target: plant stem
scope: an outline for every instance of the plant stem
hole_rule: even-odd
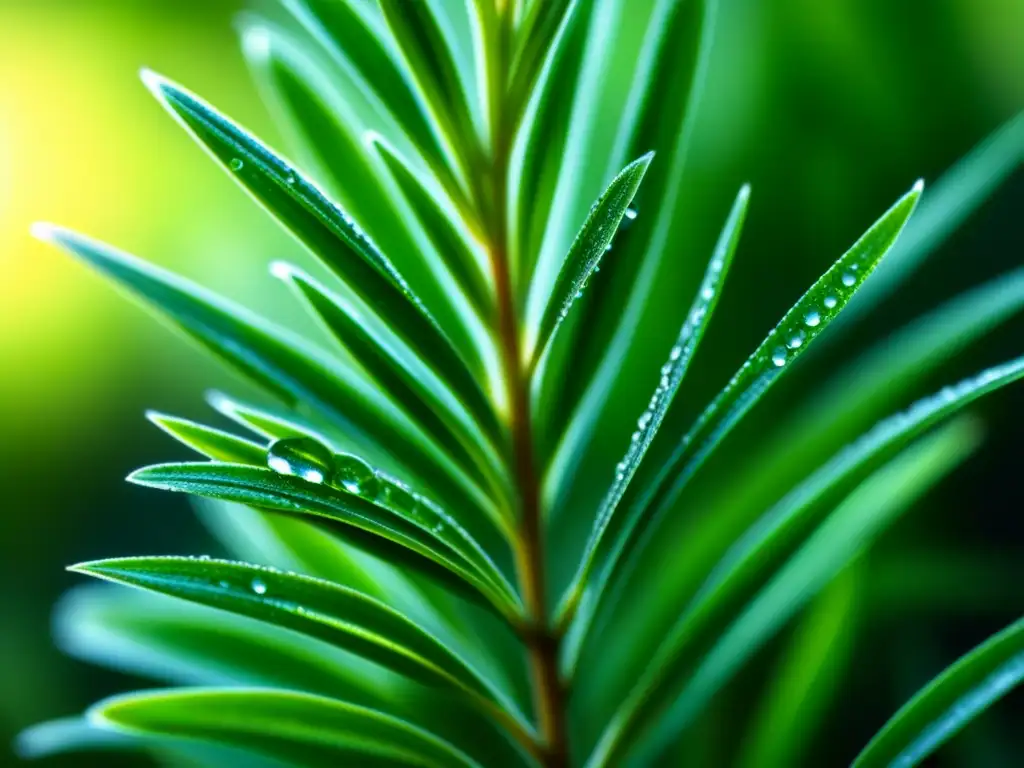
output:
[[[496,289],[497,331],[507,392],[511,445],[511,460],[518,493],[520,534],[515,553],[520,584],[529,624],[523,635],[530,662],[534,707],[542,740],[536,751],[544,768],[565,768],[568,764],[565,693],[558,671],[560,637],[551,630],[547,617],[545,540],[533,437],[530,403],[530,372],[522,357],[518,307],[512,283],[512,267],[509,245],[508,190],[510,154],[516,120],[508,108],[506,90],[512,21],[505,4],[498,2],[491,43],[490,72],[491,167],[485,190],[490,202],[489,248]]]

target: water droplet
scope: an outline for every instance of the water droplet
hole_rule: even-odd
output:
[[[232,171],[237,172],[241,170],[244,166],[244,162],[239,158],[234,158],[230,161],[229,166]]]
[[[224,580],[220,580],[222,581],[219,581],[219,586],[224,589],[228,589],[231,587],[230,583]]]
[[[787,344],[790,349],[797,349],[802,345],[806,337],[802,330],[798,330],[788,340]]]
[[[207,554],[203,554],[198,556],[197,559],[201,561],[207,561],[211,560],[211,556]]]
[[[724,268],[724,263],[722,259],[714,259],[710,265],[711,270],[716,273],[720,272]]]
[[[376,496],[379,482],[373,468],[361,459],[355,456],[346,454],[336,454],[333,458],[333,470],[330,480],[331,485],[342,489],[350,493],[368,496]]]
[[[328,448],[312,438],[286,438],[276,441],[269,447],[267,455],[267,466],[282,475],[296,476],[313,483],[323,483],[330,471],[334,456]]]
[[[781,367],[785,365],[787,356],[785,348],[781,347],[777,347],[772,354],[771,360],[776,367]]]
[[[810,327],[815,327],[819,325],[821,320],[819,312],[815,310],[811,310],[805,314],[804,319],[805,324]]]
[[[628,207],[624,214],[626,220],[632,221],[636,219],[638,215],[638,211],[632,207]]]
[[[673,361],[678,360],[681,356],[683,351],[681,345],[675,345],[670,352],[669,360]]]
[[[631,436],[631,442],[635,443],[639,441],[641,437],[641,433],[638,431],[634,431]]]
[[[841,278],[842,284],[847,287],[851,287],[855,284],[856,280],[855,275],[851,272],[844,272]]]
[[[835,296],[829,295],[824,299],[824,306],[828,309],[833,309],[837,304],[837,300]]]
[[[707,301],[712,299],[714,295],[714,290],[710,287],[705,287],[700,294],[702,298]]]
[[[289,174],[286,179],[287,184],[291,185],[295,184],[297,180],[296,176]]]
[[[610,241],[605,247],[605,251],[608,252],[612,250],[612,244]]]
[[[266,594],[267,590],[267,586],[262,580],[258,578],[254,578],[251,582],[251,587],[252,591],[258,595],[262,595]]]
[[[646,410],[638,420],[638,425],[639,429],[643,430],[648,426],[651,421],[652,417],[652,413]]]
[[[579,299],[582,298],[583,294],[583,292],[581,291],[577,291],[575,294],[575,299]]]

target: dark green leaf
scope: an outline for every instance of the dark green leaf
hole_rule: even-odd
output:
[[[893,716],[854,761],[853,768],[912,768],[920,763],[992,704],[1024,680],[1024,619],[995,635],[958,660],[927,685]]]

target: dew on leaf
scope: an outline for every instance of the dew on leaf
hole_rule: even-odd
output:
[[[804,319],[805,324],[810,327],[815,327],[819,325],[821,320],[819,312],[815,310],[811,310],[805,314]]]
[[[855,284],[856,280],[855,275],[851,272],[844,272],[841,278],[842,284],[847,287],[851,287]]]
[[[267,464],[269,468],[283,475],[297,476],[309,482],[322,483],[330,473],[333,460],[332,453],[328,448],[312,438],[303,437],[301,438],[283,438],[272,443],[267,452]]]
[[[806,337],[805,333],[800,329],[790,336],[787,342],[787,346],[791,349],[797,349],[802,345]]]
[[[630,205],[625,211],[624,215],[626,220],[632,221],[636,219],[638,215],[638,211]]]
[[[372,467],[358,457],[346,454],[336,454],[333,458],[333,469],[329,481],[331,485],[353,494],[374,497],[378,491],[379,481]]]
[[[837,300],[835,296],[829,295],[824,299],[824,306],[828,309],[833,309],[837,304]]]
[[[773,351],[771,359],[773,364],[777,367],[781,367],[785,365],[787,354],[785,348],[781,347],[778,347]]]
[[[230,161],[229,166],[231,170],[237,172],[241,170],[244,166],[244,162],[239,158],[234,158]]]
[[[267,585],[262,580],[258,578],[254,578],[251,582],[251,588],[254,593],[258,595],[265,595],[267,591]]]

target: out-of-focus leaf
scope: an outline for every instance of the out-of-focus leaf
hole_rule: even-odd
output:
[[[741,367],[722,391],[703,412],[662,467],[653,482],[633,499],[600,567],[605,575],[594,584],[601,590],[588,599],[578,633],[584,631],[600,604],[610,579],[617,577],[623,583],[623,556],[642,550],[644,541],[638,543],[632,536],[638,529],[643,537],[652,536],[681,489],[732,429],[776,381],[831,323],[893,245],[911,214],[923,187],[920,182],[894,205],[801,297]],[[573,663],[586,639],[585,635],[569,643],[568,663]],[[627,560],[625,570],[631,570]]]
[[[576,0],[549,0],[532,4],[515,35],[517,42],[509,70],[508,97],[513,109],[522,109],[532,93],[543,68],[544,62],[550,55],[560,27],[567,23],[577,4]]]
[[[463,172],[470,176],[480,167],[481,157],[480,153],[481,143],[468,100],[453,54],[429,3],[400,0],[378,0],[384,16],[435,123],[440,126],[454,153],[460,157]]]
[[[256,689],[187,689],[133,694],[107,699],[91,708],[89,719],[131,733],[208,740],[255,751],[301,765],[357,763],[368,768],[395,768],[408,765],[426,768],[448,768],[454,766],[481,768],[478,764],[442,740],[395,717],[331,699],[299,693]]]
[[[57,641],[65,653],[119,670],[184,685],[249,685],[305,691],[379,708],[404,692],[402,678],[321,641],[241,614],[215,610],[205,605],[95,584],[76,588],[63,597],[56,611],[54,630]]]
[[[572,306],[582,295],[587,284],[610,245],[622,221],[630,212],[629,207],[653,158],[653,153],[648,153],[625,167],[612,181],[595,203],[567,253],[551,294],[546,297],[532,295],[530,299],[544,306],[535,338],[528,338],[524,353],[528,361],[535,361],[544,351],[561,322],[567,317]]]
[[[218,461],[263,466],[266,462],[266,447],[228,433],[189,420],[158,413],[153,411],[148,411],[146,417],[161,429],[182,443],[209,458]]]
[[[919,209],[897,246],[872,280],[852,303],[841,325],[856,319],[881,301],[899,286],[931,251],[937,247],[986,201],[1004,180],[1024,163],[1024,111],[999,128],[935,182],[922,197]]]
[[[863,561],[856,561],[840,574],[809,608],[783,652],[745,736],[736,765],[740,768],[772,768],[805,764],[807,752],[829,710],[830,703],[842,690],[841,681],[851,655],[852,633],[857,617],[864,568]]]
[[[640,416],[625,457],[618,465],[611,485],[597,511],[592,532],[582,556],[578,570],[560,602],[558,624],[575,611],[613,514],[626,493],[661,425],[678,388],[684,378],[716,305],[738,243],[749,200],[749,188],[745,186],[740,191],[707,266],[701,285],[666,363],[661,369],[659,382],[645,412]],[[575,665],[575,653],[586,632],[588,622],[592,616],[589,605],[598,598],[610,575],[610,569],[602,569],[589,588],[588,605],[577,620],[566,656],[566,666],[571,670]],[[605,560],[613,564],[616,558],[610,557]]]
[[[980,437],[972,424],[956,421],[906,450],[861,483],[766,583],[759,577],[738,600],[726,600],[718,584],[726,584],[727,577],[711,576],[704,592],[687,608],[628,697],[612,719],[587,765],[594,767],[612,764],[636,745],[639,759],[655,759],[720,688],[788,619],[868,545],[899,514],[975,450]],[[752,569],[779,559],[769,554],[767,543],[751,554]],[[703,631],[712,640],[709,653],[692,647]],[[757,571],[763,578],[767,565]]]
[[[474,587],[502,616],[515,620],[520,608],[514,590],[490,559],[457,523],[435,507],[412,497],[408,509],[396,504],[381,506],[371,499],[262,468],[210,462],[206,463],[157,465],[138,470],[128,477],[131,482],[149,487],[182,492],[296,514],[313,515],[343,523],[339,535],[350,533],[357,546],[386,553],[385,557],[410,567],[422,569],[448,586],[455,587],[463,582]],[[459,579],[444,579],[444,572],[456,575]]]
[[[99,561],[72,566],[73,571],[183,599],[300,632],[332,644],[422,682],[464,692],[503,720],[516,719],[514,707],[509,712],[507,698],[456,654],[409,619],[380,602],[355,591],[319,579],[231,561],[170,557],[149,557]]]
[[[132,735],[112,731],[94,726],[84,717],[67,717],[38,724],[21,732],[15,741],[15,752],[24,759],[40,759],[71,751],[120,751],[137,749],[141,746]]]
[[[471,371],[458,350],[395,269],[391,262],[362,231],[352,218],[326,197],[313,183],[243,129],[182,88],[150,72],[145,72],[144,78],[148,86],[174,117],[263,205],[377,313],[387,317],[392,328],[469,403],[479,404],[475,408],[487,407],[489,400],[480,387],[481,371]]]
[[[61,246],[125,286],[162,310],[193,338],[290,405],[313,410],[362,437],[362,444],[371,448],[373,457],[386,452],[394,455],[429,487],[437,489],[442,500],[472,498],[473,486],[466,487],[464,477],[381,393],[357,372],[337,364],[326,353],[287,331],[273,326],[240,307],[182,279],[135,258],[77,234],[39,224],[33,229],[37,236]]]
[[[1024,619],[995,635],[962,657],[928,684],[892,717],[854,761],[853,768],[869,768],[885,766],[889,768],[910,768],[919,764],[982,712],[1024,680]]]

